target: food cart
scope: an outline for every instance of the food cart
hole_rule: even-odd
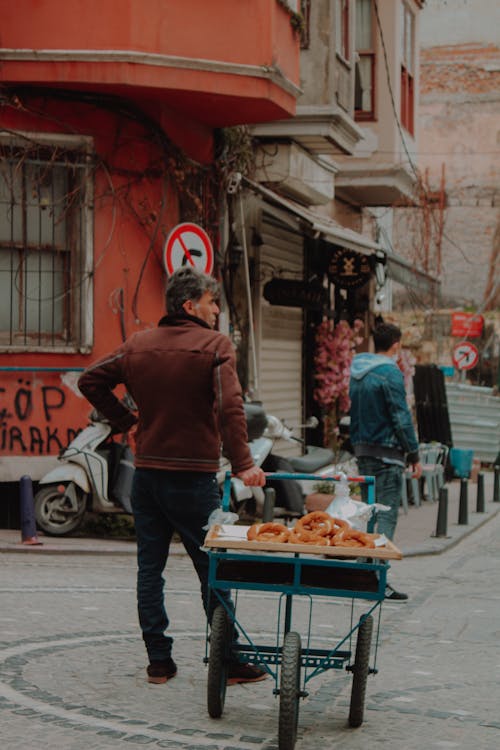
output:
[[[217,598],[206,648],[206,660],[208,666],[207,703],[209,716],[219,718],[224,710],[229,658],[235,654],[247,662],[256,664],[265,669],[274,681],[274,694],[279,696],[279,750],[293,750],[296,742],[300,699],[306,696],[308,682],[319,674],[332,669],[345,669],[353,675],[348,722],[352,728],[362,725],[367,677],[377,672],[375,660],[370,664],[372,641],[377,652],[381,607],[384,598],[389,560],[402,558],[401,552],[387,539],[384,545],[372,549],[251,541],[246,538],[246,526],[216,526],[209,529],[205,542],[209,558],[209,594]],[[361,603],[361,614],[357,620],[351,615],[350,628],[338,641],[323,649],[311,647],[312,605],[314,596],[338,597],[350,600],[352,613]],[[256,644],[238,615],[237,596],[239,590],[274,592],[279,600],[275,643]],[[309,598],[310,605],[309,626],[303,642],[300,634],[293,629],[293,601],[296,596]],[[349,483],[367,484],[369,504],[375,503],[374,477],[348,477]],[[311,475],[277,473],[268,476],[274,479],[313,479]],[[220,593],[230,591],[236,592],[236,601],[229,605]],[[223,509],[228,507],[229,482],[226,481]],[[372,531],[373,517],[368,525],[368,532]],[[332,482],[339,481],[341,477],[331,477]],[[236,627],[237,639],[232,636]],[[374,633],[375,614],[377,625]]]

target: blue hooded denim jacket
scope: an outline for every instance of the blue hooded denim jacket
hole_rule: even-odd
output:
[[[418,442],[406,398],[403,375],[395,362],[389,357],[380,354],[362,353],[354,357],[352,361],[349,394],[351,402],[350,417],[350,438],[356,456],[367,456],[378,457],[385,461],[398,464],[415,463],[419,460],[418,451]]]

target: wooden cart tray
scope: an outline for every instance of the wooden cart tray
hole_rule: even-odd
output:
[[[328,547],[319,545],[305,544],[275,543],[266,541],[250,541],[244,537],[250,526],[235,526],[235,537],[230,537],[230,527],[226,526],[214,525],[208,531],[204,543],[206,548],[221,548],[231,550],[243,550],[255,552],[270,552],[316,554],[327,557],[363,558],[384,559],[402,559],[402,553],[389,539],[384,546],[373,548],[337,547]]]

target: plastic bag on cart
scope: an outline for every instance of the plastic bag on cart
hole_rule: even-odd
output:
[[[205,530],[209,530],[212,526],[217,525],[221,526],[224,525],[231,525],[235,523],[239,518],[238,514],[229,511],[225,511],[221,508],[216,508],[210,515],[208,519],[207,524],[202,528]]]
[[[390,509],[389,506],[377,503],[369,504],[355,500],[350,496],[348,479],[344,473],[340,473],[340,478],[336,486],[334,498],[325,511],[332,516],[349,522],[353,528],[360,530],[364,530],[374,511],[386,511]]]

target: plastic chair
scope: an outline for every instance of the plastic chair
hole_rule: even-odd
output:
[[[448,455],[448,448],[445,444],[437,443],[424,443],[420,444],[419,449],[422,467],[422,487],[424,495],[432,502],[439,500],[439,490],[445,485],[445,467]]]
[[[421,500],[420,485],[419,480],[412,476],[412,472],[411,469],[406,469],[404,473],[404,479],[409,490],[410,490],[408,494],[416,508],[421,505]]]

